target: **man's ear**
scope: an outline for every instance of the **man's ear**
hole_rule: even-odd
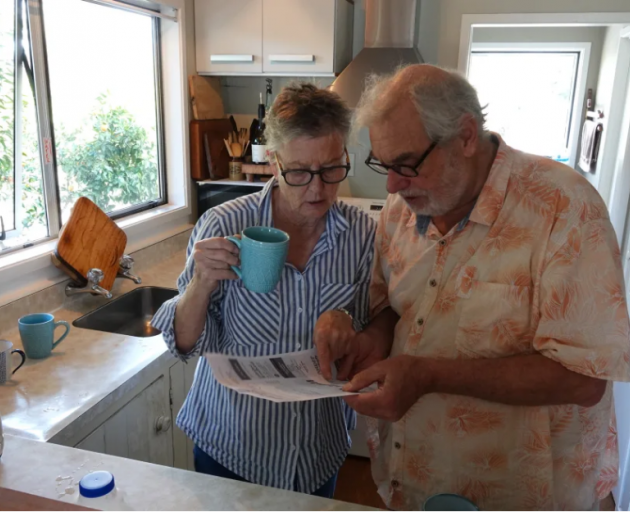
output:
[[[469,114],[467,114],[462,117],[461,124],[460,139],[462,147],[462,152],[465,157],[472,157],[477,151],[479,140],[479,132],[477,123],[474,117]]]

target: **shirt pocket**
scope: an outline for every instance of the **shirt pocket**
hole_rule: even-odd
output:
[[[240,280],[232,283],[223,306],[224,327],[230,344],[230,353],[253,356],[269,354],[269,345],[278,343],[280,339],[280,303],[278,289],[266,294],[257,293],[247,290]]]
[[[530,311],[531,307],[531,287],[477,281],[473,281],[467,298],[461,299],[462,303],[455,343],[459,353],[472,358],[495,358],[532,352],[532,340]]]
[[[348,309],[350,313],[354,314],[354,303],[358,285],[354,284],[332,283],[325,283],[320,287],[319,302],[319,314],[340,308]]]

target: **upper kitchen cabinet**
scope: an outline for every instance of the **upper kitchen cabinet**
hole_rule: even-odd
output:
[[[274,75],[303,76],[331,75],[341,72],[352,58],[353,4],[347,0],[231,0],[195,0],[197,70],[199,74],[226,75]]]
[[[263,0],[195,0],[195,26],[197,71],[201,74],[261,74],[263,69],[262,60],[262,16]]]

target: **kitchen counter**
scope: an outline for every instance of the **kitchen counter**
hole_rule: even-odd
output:
[[[12,436],[5,436],[5,450],[0,462],[0,487],[70,503],[76,500],[79,479],[90,471],[109,470],[115,477],[117,489],[122,491],[125,503],[133,510],[374,510],[353,504],[204,475],[182,470],[45,443],[37,442]]]
[[[69,334],[48,358],[40,360],[27,359],[25,365],[13,375],[12,380],[0,387],[0,412],[5,433],[39,441],[49,441],[65,444],[86,424],[103,412],[127,392],[135,388],[158,366],[166,364],[173,358],[167,351],[161,335],[148,338],[140,338],[72,327]],[[185,265],[185,251],[181,250],[166,259],[153,264],[139,273],[143,280],[142,286],[151,285],[175,288],[177,278]],[[62,308],[52,311],[56,320],[65,320],[69,323],[106,302],[104,298],[85,295],[74,300],[67,300]],[[15,327],[2,333],[2,337],[12,342],[17,349],[22,347],[16,320]],[[117,280],[114,297],[135,288],[135,284],[128,280]],[[64,332],[61,328],[56,331],[57,336]],[[44,304],[40,311],[48,311]]]

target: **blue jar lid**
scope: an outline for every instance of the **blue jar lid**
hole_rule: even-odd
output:
[[[115,488],[115,482],[114,477],[109,471],[96,471],[98,472],[93,472],[86,475],[80,480],[79,487],[81,496],[88,498],[98,498],[104,496],[110,492]]]

